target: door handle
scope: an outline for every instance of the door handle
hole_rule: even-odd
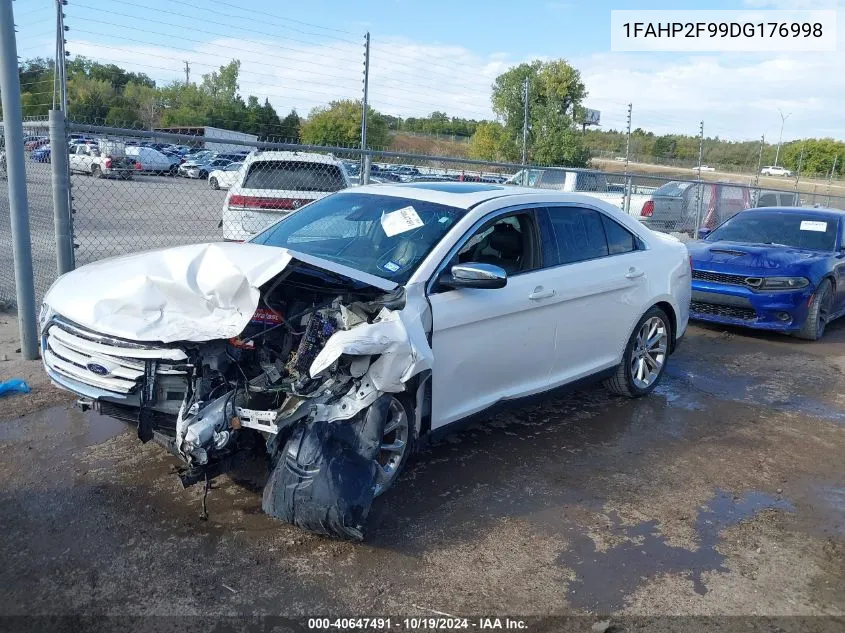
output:
[[[644,276],[644,271],[636,269],[635,267],[630,267],[627,272],[625,276],[628,279],[635,279]]]
[[[537,286],[534,290],[529,296],[529,300],[539,300],[552,297],[556,294],[554,289],[545,290],[542,286]]]

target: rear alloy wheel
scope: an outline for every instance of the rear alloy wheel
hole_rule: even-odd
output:
[[[832,285],[829,279],[824,279],[818,286],[814,295],[813,300],[809,308],[807,317],[801,329],[795,333],[795,336],[802,339],[815,341],[821,338],[823,334],[830,317],[830,312],[832,300]]]
[[[380,451],[376,459],[375,496],[381,495],[394,483],[405,464],[412,450],[414,439],[414,425],[404,404],[398,398],[393,397],[390,403],[384,429]]]
[[[650,393],[656,386],[665,370],[672,333],[670,319],[660,308],[652,307],[639,321],[627,344],[622,360],[614,376],[604,382],[605,387],[613,393],[629,397],[638,397]]]
[[[219,190],[219,184],[217,180],[217,179],[213,177],[209,179],[209,185],[212,190]]]

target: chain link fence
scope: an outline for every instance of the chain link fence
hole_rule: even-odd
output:
[[[56,278],[56,255],[52,185],[47,119],[29,119],[24,122],[24,147],[26,154],[25,164],[35,287],[39,297],[43,295]],[[8,186],[5,155],[7,150],[4,135],[0,140],[0,233],[0,305],[14,306],[16,298]]]
[[[653,229],[691,240],[700,228],[711,228],[744,209],[765,206],[828,206],[845,208],[845,198],[821,187],[813,191],[704,179],[674,179],[669,176],[535,166],[523,169],[521,165],[392,152],[364,152],[352,148],[303,146],[243,137],[224,138],[220,130],[191,129],[190,134],[111,127],[76,122],[67,124],[67,148],[72,200],[72,228],[76,266],[112,256],[184,244],[224,240],[247,240],[285,215],[318,198],[359,184],[434,183],[477,182],[503,186],[523,186],[585,194],[614,205]],[[43,140],[47,135],[46,122],[28,122],[27,177],[38,300],[56,277],[50,159],[52,149]],[[7,193],[4,181],[0,183],[0,301],[12,303],[15,296]],[[332,227],[332,234],[342,234],[343,227]]]

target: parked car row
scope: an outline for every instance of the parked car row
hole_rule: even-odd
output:
[[[724,183],[673,181],[658,188],[643,204],[640,213],[640,220],[653,230],[694,235],[696,227],[712,229],[743,210],[756,207],[799,206],[800,201],[798,192],[790,192],[756,189]]]

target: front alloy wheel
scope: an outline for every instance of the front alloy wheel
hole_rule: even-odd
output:
[[[409,454],[412,441],[411,423],[405,406],[394,396],[390,402],[379,453],[376,459],[375,496],[382,494],[392,485],[397,478]]]

